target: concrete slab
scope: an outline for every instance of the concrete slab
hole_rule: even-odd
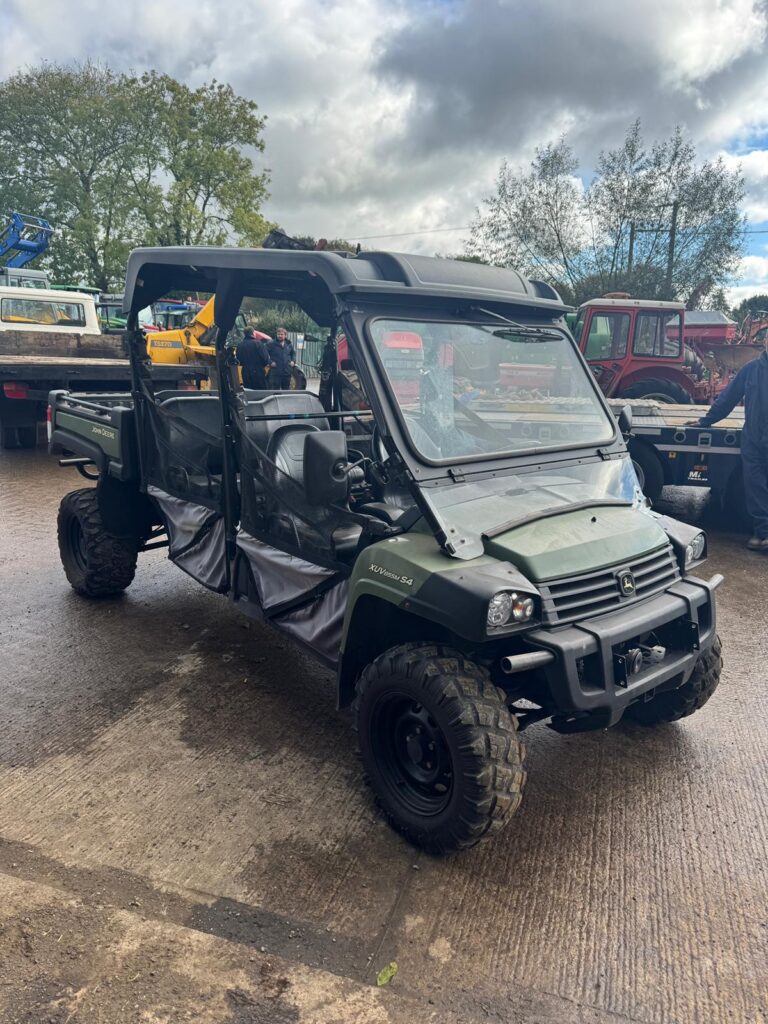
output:
[[[0,455],[0,999],[8,1020],[100,1021],[423,1020],[726,1022],[768,1021],[768,833],[766,696],[768,560],[745,552],[740,537],[715,531],[707,570],[727,573],[719,605],[726,663],[724,681],[709,706],[684,723],[651,731],[627,724],[607,733],[560,737],[540,726],[527,732],[529,781],[521,812],[496,842],[449,860],[434,860],[414,851],[382,823],[362,782],[348,716],[335,713],[331,676],[274,634],[242,619],[224,601],[200,588],[155,552],[142,557],[136,582],[123,599],[88,604],[70,592],[57,561],[54,517],[59,497],[81,481],[38,451]],[[56,928],[92,957],[88,972],[71,971],[48,942]],[[372,986],[378,969],[396,959],[400,972],[384,993]],[[32,981],[29,948],[41,943]],[[145,978],[131,989],[123,975]]]

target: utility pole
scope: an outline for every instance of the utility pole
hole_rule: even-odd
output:
[[[666,292],[669,297],[672,293],[673,267],[677,225],[677,221],[679,206],[679,200],[672,201],[672,210],[669,239],[666,278]]]
[[[635,222],[631,220],[630,225],[628,256],[627,273],[631,275],[633,264],[633,259],[635,239]]]

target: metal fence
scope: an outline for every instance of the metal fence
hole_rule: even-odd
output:
[[[325,341],[305,338],[305,335],[297,332],[287,332],[296,352],[298,364],[307,377],[315,377],[319,375],[319,370]]]

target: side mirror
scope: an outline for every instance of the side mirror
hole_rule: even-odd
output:
[[[349,486],[347,471],[348,456],[346,434],[342,431],[310,431],[305,435],[304,446],[303,472],[306,499],[310,505],[324,506],[347,502]]]
[[[633,421],[633,414],[631,406],[628,405],[624,405],[618,415],[618,424],[622,434],[624,437],[628,436],[631,432]]]

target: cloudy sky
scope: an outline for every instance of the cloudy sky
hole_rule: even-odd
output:
[[[271,198],[264,212],[290,232],[345,237],[384,248],[447,253],[459,251],[476,207],[491,189],[500,161],[527,163],[537,145],[567,133],[587,172],[600,149],[619,143],[629,123],[640,117],[647,138],[665,136],[679,123],[690,133],[702,157],[723,153],[733,164],[740,162],[748,184],[747,213],[753,233],[733,297],[768,289],[768,13],[759,0],[627,0],[618,8],[614,0],[317,0],[49,0],[0,0],[0,75],[41,60],[99,59],[120,70],[155,68],[195,85],[216,77],[257,102],[267,118],[265,165],[272,170]]]

